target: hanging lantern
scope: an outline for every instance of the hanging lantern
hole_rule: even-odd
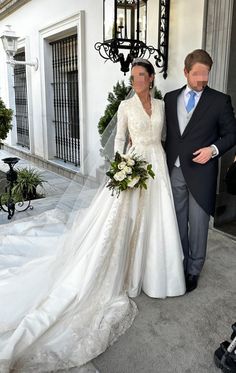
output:
[[[160,0],[159,9],[159,39],[158,43],[159,49],[146,45],[147,29],[147,4],[148,0],[103,0],[103,42],[98,42],[95,44],[95,48],[105,60],[110,60],[115,63],[120,61],[121,69],[124,73],[129,72],[129,67],[134,58],[150,58],[151,54],[156,54],[155,57],[157,66],[162,68],[162,70],[167,77],[167,63],[164,68],[159,64],[163,61],[164,54],[160,51],[161,37],[163,38],[163,9],[165,10],[164,14],[165,20],[168,13],[168,21],[169,19],[169,1]],[[168,45],[166,46],[168,50]]]

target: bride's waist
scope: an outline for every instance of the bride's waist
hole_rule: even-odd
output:
[[[157,139],[156,140],[150,139],[142,139],[144,140],[133,141],[132,146],[135,147],[146,147],[153,146],[157,147],[161,146],[161,142]]]

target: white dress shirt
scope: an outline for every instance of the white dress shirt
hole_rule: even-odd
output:
[[[194,110],[197,105],[203,92],[203,90],[199,92],[194,90],[187,85],[185,89],[184,94],[185,107],[186,107],[190,96],[190,92],[193,91],[194,91],[196,95],[195,96],[195,103]],[[212,150],[213,148],[212,158],[216,157],[219,153],[219,151],[217,147],[213,144],[211,144]]]

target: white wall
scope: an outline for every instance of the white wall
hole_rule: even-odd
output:
[[[26,51],[30,52],[26,59],[40,58],[40,30],[75,14],[82,10],[85,10],[85,46],[84,55],[85,67],[83,81],[84,96],[85,100],[84,113],[86,132],[85,137],[86,149],[93,152],[95,157],[98,150],[99,138],[97,130],[97,123],[107,104],[107,94],[118,80],[124,80],[128,83],[128,77],[121,72],[119,64],[114,64],[109,61],[105,63],[94,48],[94,44],[98,41],[102,41],[103,35],[102,25],[103,12],[102,5],[104,0],[69,0],[65,1],[51,0],[32,0],[0,22],[0,29],[4,30],[4,25],[10,24],[14,30],[22,39],[26,38],[27,42]],[[204,0],[171,0],[169,44],[169,60],[168,77],[165,81],[157,69],[156,84],[163,94],[167,91],[178,87],[186,83],[183,74],[183,61],[186,54],[196,48],[201,48],[202,39]],[[46,158],[47,154],[44,141],[42,124],[44,119],[42,109],[43,100],[42,73],[40,64],[39,70],[35,72],[32,68],[27,67],[32,97],[30,116],[35,129],[31,133],[33,146],[31,151],[37,155]],[[148,19],[149,27],[147,44],[157,47],[158,23],[157,0],[148,0]],[[9,102],[7,83],[2,77],[6,77],[5,54],[0,44],[0,93],[5,102]],[[78,34],[78,43],[81,38]]]
[[[178,88],[185,84],[185,79],[183,74],[184,60],[187,54],[195,49],[201,48],[202,46],[203,23],[204,19],[204,0],[171,0],[169,35],[169,51],[168,76],[166,80],[163,79],[162,74],[159,74],[158,69],[156,69],[156,87],[162,91],[163,95],[168,91]],[[158,14],[158,5],[156,0],[149,0],[147,4],[156,10],[148,14],[149,18],[147,23],[150,25],[148,42],[146,43],[157,47],[157,33],[158,35],[157,26],[158,20],[155,20],[154,13]],[[156,60],[151,58],[152,62]]]
[[[46,27],[83,10],[85,11],[85,48],[84,53],[85,67],[85,75],[84,79],[85,83],[85,117],[87,132],[87,149],[93,149],[97,152],[96,146],[99,140],[97,129],[97,123],[104,110],[108,93],[117,80],[123,78],[123,74],[119,71],[119,67],[109,62],[104,65],[104,61],[94,48],[94,44],[98,41],[102,41],[102,0],[67,0],[66,3],[55,0],[32,0],[17,11],[3,20],[0,24],[1,31],[6,24],[10,24],[18,36],[23,37],[29,36],[30,54],[26,59],[33,59],[40,56],[39,45],[39,31]],[[31,77],[32,95],[33,121],[35,129],[34,134],[35,137],[33,153],[40,156],[44,157],[46,152],[45,147],[45,143],[40,133],[42,126],[42,99],[41,95],[42,91],[40,72],[41,72],[41,66],[39,66],[39,71],[34,71],[31,67],[26,67]],[[6,76],[5,54],[0,44],[0,70],[1,76]],[[7,84],[4,79],[1,79],[1,94],[5,102],[9,103]],[[78,35],[78,43],[80,36]]]

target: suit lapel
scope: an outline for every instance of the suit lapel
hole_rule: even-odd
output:
[[[200,119],[204,114],[207,110],[210,104],[209,95],[210,97],[210,88],[207,86],[206,86],[194,111],[191,118],[188,123],[182,135],[182,137],[186,136],[191,129],[196,125]]]

